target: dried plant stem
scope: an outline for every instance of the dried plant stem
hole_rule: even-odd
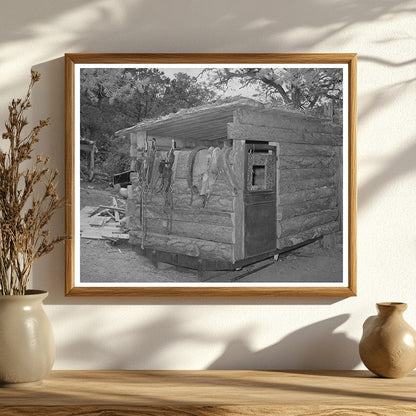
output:
[[[8,120],[5,124],[6,131],[1,138],[8,141],[8,150],[4,152],[0,151],[0,295],[24,295],[27,287],[33,262],[38,258],[52,251],[56,243],[64,240],[66,236],[60,236],[53,239],[49,238],[49,231],[45,228],[57,209],[63,202],[56,193],[56,179],[58,174],[56,170],[52,172],[48,166],[49,157],[43,158],[38,155],[31,168],[24,169],[23,164],[32,159],[32,155],[35,144],[39,141],[38,135],[42,128],[49,124],[50,119],[42,120],[23,137],[23,131],[28,122],[24,114],[27,109],[31,107],[30,99],[33,86],[39,80],[40,76],[38,72],[32,71],[31,81],[26,96],[22,99],[13,100],[9,106],[9,115]]]

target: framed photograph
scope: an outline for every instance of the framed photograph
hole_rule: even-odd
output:
[[[356,289],[356,54],[66,54],[66,232],[71,237],[66,244],[66,295],[96,296],[355,296]]]

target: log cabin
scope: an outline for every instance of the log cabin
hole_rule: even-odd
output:
[[[156,265],[160,261],[202,270],[233,270],[338,232],[342,229],[342,153],[343,137],[342,126],[329,119],[276,108],[268,108],[253,99],[240,99],[226,103],[207,105],[185,110],[156,119],[145,121],[115,133],[130,140],[131,171],[131,184],[128,188],[127,213],[130,243],[138,247],[151,257]]]

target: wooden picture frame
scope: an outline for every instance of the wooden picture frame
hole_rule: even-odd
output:
[[[66,111],[66,233],[71,237],[66,243],[66,278],[65,291],[67,296],[325,296],[344,297],[356,295],[356,54],[71,54],[65,55]],[[252,94],[250,99],[223,97],[221,101],[180,111],[172,106],[172,114],[156,113],[156,118],[127,123],[121,128],[114,128],[115,135],[106,137],[107,148],[102,147],[102,136],[95,140],[81,135],[92,131],[89,126],[109,122],[103,110],[97,113],[97,101],[103,99],[108,108],[116,103],[121,109],[128,96],[120,96],[122,90],[141,97],[152,82],[151,70],[160,82],[179,82],[175,71],[186,73],[182,78],[189,88],[196,83],[200,94],[211,94],[215,80],[237,91],[243,85],[243,92]],[[94,174],[94,155],[110,164],[120,152],[121,147],[129,145],[130,169],[112,174],[100,173],[114,186],[108,191],[113,198],[102,203],[97,182],[88,182]],[[319,259],[314,253],[328,250],[328,261],[333,249],[337,260],[333,276],[324,265],[313,275],[303,268],[298,250],[304,246],[312,259]],[[304,109],[293,109],[296,91],[310,108],[314,99],[320,102],[314,114]],[[259,92],[264,98],[268,92],[274,101],[260,104],[252,98]],[[287,277],[284,271],[292,260],[297,272]],[[105,280],[103,276],[112,267],[120,274]],[[291,88],[291,96],[277,93],[287,85]],[[98,240],[84,240],[88,232],[93,236],[99,234]],[[143,270],[135,265],[136,258],[143,262]],[[193,79],[196,69],[200,70],[198,80]],[[145,281],[153,272],[156,280]],[[84,206],[92,198],[95,194],[92,206]],[[177,273],[179,281],[169,281]],[[229,272],[215,274],[228,267]],[[120,110],[119,117],[128,117]]]

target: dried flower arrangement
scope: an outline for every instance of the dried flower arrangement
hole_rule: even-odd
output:
[[[30,84],[25,98],[13,100],[9,106],[9,115],[8,120],[5,124],[6,132],[2,134],[2,139],[9,142],[7,151],[0,150],[0,295],[24,295],[27,287],[33,262],[40,257],[50,252],[58,242],[65,240],[65,235],[50,239],[50,232],[45,228],[57,208],[63,204],[63,200],[59,198],[56,192],[56,179],[58,171],[53,171],[48,167],[49,157],[37,156],[36,160],[29,169],[24,167],[32,157],[34,146],[39,140],[38,136],[41,129],[49,124],[50,119],[42,120],[25,135],[23,131],[28,122],[24,114],[27,109],[31,107],[30,98],[33,86],[40,78],[40,74],[32,70]]]

